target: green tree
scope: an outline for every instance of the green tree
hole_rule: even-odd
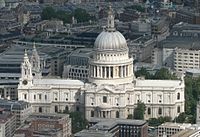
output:
[[[140,12],[145,12],[145,8],[140,5],[133,5],[125,7],[125,9],[133,9]]]
[[[72,21],[72,14],[71,13],[60,10],[59,9],[56,13],[56,18],[63,21],[65,23],[71,23]]]
[[[137,104],[137,106],[134,110],[134,116],[133,114],[134,119],[144,119],[144,115],[146,108],[145,104],[139,101]]]
[[[193,78],[189,76],[186,76],[185,79],[185,116],[186,114],[185,122],[195,123],[196,119],[196,103],[197,105],[198,98],[200,94],[200,77],[196,78]]]
[[[180,113],[179,116],[174,119],[175,122],[180,123],[184,123],[186,119],[186,114],[184,113]]]
[[[165,122],[171,122],[172,120],[172,118],[168,116],[162,117],[162,116],[158,118],[150,118],[148,121],[149,126],[158,126]]]
[[[76,8],[78,9],[75,9],[74,13],[73,13],[75,18],[76,18],[78,22],[86,22],[90,20],[91,19],[92,19],[90,15],[86,12],[86,10],[80,8]]]
[[[77,112],[71,112],[65,111],[67,112],[62,112],[68,114],[69,114],[72,122],[72,133],[75,133],[80,131],[86,128],[88,124],[88,122],[84,117],[84,115],[80,112],[75,111]]]
[[[55,10],[51,7],[47,7],[45,8],[44,8],[42,12],[41,17],[43,20],[49,20],[55,18],[56,18],[56,14]]]
[[[163,80],[168,79],[172,79],[173,80],[178,79],[175,75],[170,73],[168,69],[164,68],[162,68],[156,72],[153,78],[155,79],[159,79]]]
[[[151,126],[159,126],[161,124],[159,120],[156,118],[150,118],[148,121],[148,125]]]
[[[141,69],[135,72],[135,76],[138,77],[144,76],[145,78],[146,79],[150,79],[152,77],[150,73],[146,70],[147,69],[142,67]]]

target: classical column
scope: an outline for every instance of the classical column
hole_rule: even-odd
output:
[[[111,78],[115,77],[113,75],[113,67],[109,67],[111,68],[110,72],[111,70]]]
[[[108,67],[109,75],[108,77],[110,80],[111,76],[111,67],[110,66]]]
[[[119,66],[118,69],[118,76],[120,79],[121,75],[121,66]]]
[[[128,64],[126,68],[127,70],[127,75],[130,76],[129,71],[129,66]]]
[[[102,70],[102,66],[100,66],[100,77],[103,78]]]
[[[104,78],[106,78],[106,67],[104,67]]]
[[[99,74],[100,72],[99,68],[101,67],[97,66],[97,77],[99,77],[101,75]]]
[[[94,77],[96,77],[96,66],[94,66]]]
[[[90,69],[90,76],[93,77],[93,68],[91,64]]]
[[[121,77],[123,77],[123,66],[119,66],[121,67]]]
[[[122,68],[124,68],[124,77],[126,77],[127,76],[126,71],[126,65]]]

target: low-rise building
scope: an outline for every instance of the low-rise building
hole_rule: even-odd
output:
[[[88,78],[89,72],[88,63],[89,59],[91,56],[93,52],[92,49],[86,48],[84,49],[80,48],[82,49],[78,49],[73,52],[69,55],[68,54],[67,60],[64,66],[63,74],[63,78],[77,79],[86,81]]]
[[[140,37],[132,41],[131,41],[128,43],[130,56],[133,56],[134,60],[140,62],[150,62],[151,60],[151,54],[156,43],[155,43],[154,39],[150,36],[144,36]]]
[[[164,123],[162,125],[158,126],[158,137],[162,137],[165,136],[169,137],[179,132],[180,131],[191,127],[193,125],[186,123],[173,123],[168,122]]]
[[[26,121],[26,125],[24,125],[19,129],[16,131],[15,136],[15,137],[24,136],[29,134],[30,135],[29,137],[35,136],[40,137],[71,137],[72,133],[71,132],[71,120],[67,114],[43,114],[35,113],[31,115],[30,116]]]
[[[89,129],[85,130],[83,130],[75,134],[75,137],[98,137],[102,136],[109,137],[121,137],[134,136],[147,137],[148,135],[148,129],[147,122],[142,120],[121,119],[107,119],[95,118],[91,118],[89,121],[89,125],[90,125]]]
[[[153,64],[159,64],[157,65],[168,67],[172,69],[176,70],[180,72],[183,72],[188,69],[198,69],[199,67],[199,49],[200,51],[199,44],[199,38],[185,37],[175,36],[171,36],[166,39],[158,43],[157,47],[153,50],[151,60]]]
[[[194,78],[198,78],[200,75],[200,69],[189,69],[187,70],[186,70],[185,74],[186,76],[190,76]]]
[[[198,24],[192,24],[181,22],[176,24],[175,24],[170,31],[170,35],[176,37],[186,37],[195,38],[199,38],[200,36],[200,25]]]
[[[10,112],[5,112],[4,109],[1,108],[0,111],[0,136],[3,137],[13,137],[14,133],[16,129],[16,119],[15,115]]]
[[[16,115],[16,127],[18,127],[25,122],[26,118],[28,118],[28,116],[32,113],[32,109],[31,105],[27,102],[23,101],[12,101],[0,99],[0,108],[2,108],[6,111],[12,112],[12,113]]]
[[[162,17],[153,18],[151,21],[151,32],[154,37],[159,41],[165,39],[169,34],[169,20],[168,22],[167,17],[161,16]]]
[[[177,10],[175,15],[175,19],[174,17],[173,22],[177,23],[182,22],[184,22],[194,24],[200,24],[200,18],[199,14],[197,14],[194,8],[187,7],[183,7],[183,8]]]

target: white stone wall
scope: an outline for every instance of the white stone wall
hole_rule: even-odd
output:
[[[156,88],[148,87],[150,88],[138,87],[134,87],[132,84],[132,89],[127,90],[125,84],[123,88],[118,89],[120,88],[107,87],[98,89],[98,87],[89,89],[86,93],[85,99],[86,117],[89,118],[91,117],[91,111],[95,111],[95,117],[105,117],[103,116],[96,113],[102,113],[104,111],[109,114],[105,116],[107,118],[116,118],[116,111],[120,111],[119,117],[122,118],[127,118],[128,114],[133,114],[134,108],[135,107],[136,107],[138,101],[144,102],[146,106],[146,110],[145,117],[146,119],[153,118],[157,118],[161,116],[168,116],[172,117],[172,119],[179,115],[179,113],[184,112],[184,84],[180,84],[182,85],[175,87],[171,88],[165,87],[167,88]],[[103,97],[106,96],[107,98],[107,103],[103,103]],[[162,113],[159,113],[159,109],[161,109]],[[150,114],[148,113],[148,109],[150,109]],[[179,107],[180,111],[178,113],[178,107]],[[159,86],[159,81],[158,84]],[[179,98],[178,96],[179,93]],[[98,112],[97,111],[98,108]]]
[[[80,90],[81,86],[73,87],[75,86],[58,86],[60,85],[54,86],[49,85],[47,86],[35,86],[28,88],[24,88],[18,89],[18,92],[19,100],[22,100],[27,101],[32,104],[33,110],[33,112],[39,112],[39,107],[42,107],[43,112],[52,113],[56,112],[55,111],[55,106],[59,107],[58,108],[58,112],[60,111],[64,111],[66,106],[68,106],[69,110],[76,110],[75,106],[82,106],[84,102],[83,92],[84,91]],[[25,96],[26,93],[26,99],[24,98]],[[82,109],[81,107],[80,110]]]

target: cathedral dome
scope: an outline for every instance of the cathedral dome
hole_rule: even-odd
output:
[[[128,49],[127,45],[126,40],[122,34],[118,31],[110,31],[104,30],[106,31],[101,32],[98,36],[96,40],[94,45],[94,49],[99,51],[100,49],[100,51],[105,50],[112,50],[117,51],[126,50]]]
[[[126,40],[122,34],[118,31],[115,29],[114,18],[113,11],[111,7],[109,7],[109,9],[107,21],[107,25],[103,32],[100,33],[96,39],[94,45],[94,50],[99,51],[121,51],[128,50],[128,49],[127,45]]]

